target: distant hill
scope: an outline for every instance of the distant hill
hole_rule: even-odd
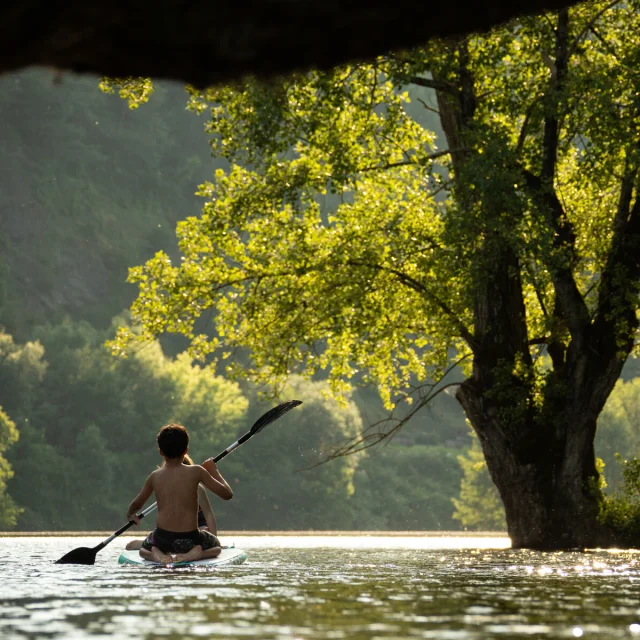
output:
[[[160,84],[150,103],[133,112],[118,96],[106,95],[99,90],[97,78],[65,76],[59,85],[48,71],[35,70],[0,79],[0,301],[0,323],[18,338],[26,338],[33,325],[67,316],[103,327],[132,300],[136,290],[125,282],[127,267],[139,264],[159,249],[171,250],[174,245],[175,221],[198,213],[201,204],[193,194],[199,183],[209,178],[220,164],[211,158],[201,118],[185,110],[186,95],[181,85]]]

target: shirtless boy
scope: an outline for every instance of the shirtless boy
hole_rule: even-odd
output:
[[[140,518],[136,515],[154,492],[158,505],[156,528],[143,542],[140,554],[143,558],[162,563],[188,561],[216,557],[221,551],[216,538],[212,533],[198,529],[198,487],[200,483],[224,500],[233,498],[233,492],[218,470],[212,458],[201,465],[183,465],[183,458],[188,451],[189,437],[185,427],[169,423],[158,432],[157,442],[166,465],[150,474],[140,492],[130,505],[126,517],[139,524]]]

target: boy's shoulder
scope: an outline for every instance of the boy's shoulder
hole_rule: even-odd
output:
[[[158,476],[159,472],[163,471],[161,467],[150,472],[148,479],[152,480],[156,477]]]

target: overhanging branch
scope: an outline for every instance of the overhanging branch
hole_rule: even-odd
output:
[[[300,470],[308,470],[319,466],[334,459],[354,454],[372,447],[383,441],[392,439],[404,425],[408,423],[421,409],[428,405],[441,393],[452,387],[460,385],[460,382],[454,382],[442,385],[447,376],[460,364],[471,355],[467,354],[452,364],[436,382],[420,385],[398,399],[388,416],[367,426],[362,433],[348,440],[342,445],[338,447],[324,459],[315,464]],[[402,405],[411,401],[413,405],[406,414],[401,417],[396,417],[395,414]],[[385,425],[391,428],[384,429]]]
[[[451,154],[452,150],[446,149],[428,154],[427,156],[395,162],[369,166],[358,170],[361,172],[366,172],[378,170],[386,170],[397,167],[414,165],[417,166],[424,166],[431,161]],[[454,152],[458,150],[453,150]]]
[[[457,96],[459,93],[458,89],[453,85],[449,83],[435,79],[429,78],[425,78],[421,76],[414,76],[410,79],[410,83],[427,88],[433,89],[437,91],[442,91]]]

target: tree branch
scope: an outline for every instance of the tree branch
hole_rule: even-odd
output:
[[[549,318],[548,310],[547,310],[543,295],[538,286],[538,282],[532,269],[530,269],[528,264],[525,261],[524,265],[524,269],[527,271],[532,282],[535,294],[542,311],[545,318]]]
[[[554,315],[558,314],[567,322],[567,326],[573,338],[580,338],[590,323],[590,318],[587,306],[576,284],[572,271],[572,266],[575,250],[575,234],[552,184],[547,183],[527,169],[522,169],[526,185],[534,200],[538,202],[540,208],[550,216],[553,230],[553,245],[558,251],[558,256],[550,257],[547,261],[547,265],[551,273],[556,295],[556,306],[554,310]]]
[[[544,122],[543,145],[543,156],[541,174],[543,181],[552,183],[555,177],[559,136],[559,111],[560,93],[563,88],[566,79],[569,55],[567,49],[567,45],[569,26],[569,17],[568,10],[562,10],[558,16],[558,24],[556,29],[555,50],[555,58],[551,71],[551,80],[547,97],[550,103]]]
[[[440,115],[440,112],[436,109],[427,104],[423,99],[419,98],[418,97],[418,101],[422,104],[425,109],[436,114],[436,115]]]
[[[438,91],[442,91],[457,96],[459,93],[458,89],[452,84],[439,80],[426,78],[419,76],[414,76],[410,79],[410,83],[427,88],[430,88]]]
[[[449,149],[431,153],[425,157],[414,160],[412,159],[390,163],[387,163],[383,165],[374,165],[357,170],[360,172],[364,172],[378,170],[385,170],[397,167],[410,165],[423,166],[430,161],[450,154],[460,150],[447,150]]]
[[[583,28],[581,31],[571,44],[568,50],[568,56],[570,57],[575,51],[582,40],[594,26],[601,16],[609,10],[622,2],[622,0],[613,0],[611,2],[595,14]]]
[[[372,263],[356,260],[348,260],[347,264],[354,266],[365,267],[393,274],[401,282],[410,288],[436,304],[449,318],[457,328],[461,337],[465,340],[472,351],[476,348],[476,342],[473,335],[445,302],[441,300],[431,292],[419,281],[404,273],[399,270]]]
[[[315,468],[332,460],[362,451],[394,437],[401,428],[408,422],[423,408],[428,405],[441,393],[449,388],[460,385],[460,382],[454,382],[439,386],[454,369],[471,354],[467,354],[452,364],[436,382],[420,385],[398,399],[388,416],[367,426],[362,433],[346,441],[344,445],[337,448],[324,460],[305,468],[304,470]],[[402,403],[414,398],[415,394],[420,397],[419,401],[412,407],[410,411],[401,418],[394,415]],[[389,430],[380,429],[386,425],[393,425]],[[429,391],[424,395],[424,388]]]
[[[516,147],[516,155],[520,154],[524,145],[528,131],[527,131],[529,123],[533,114],[533,111],[540,99],[540,96],[533,100],[527,109],[523,123],[519,134],[518,141]]]

